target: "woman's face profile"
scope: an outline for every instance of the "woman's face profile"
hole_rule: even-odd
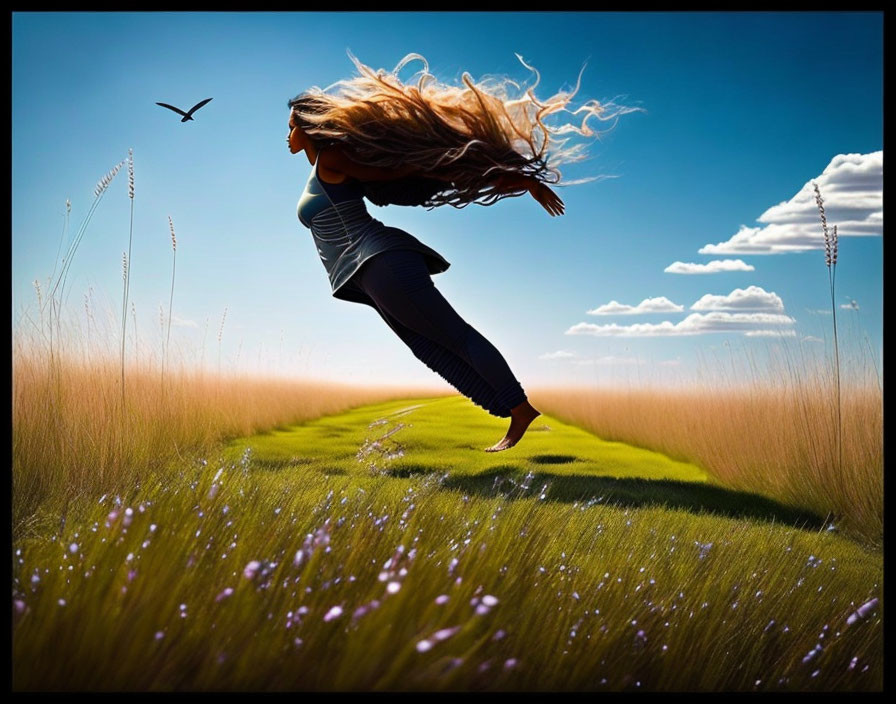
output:
[[[290,151],[293,155],[299,152],[305,147],[305,133],[295,124],[293,115],[291,112],[289,120],[289,133],[287,139]]]

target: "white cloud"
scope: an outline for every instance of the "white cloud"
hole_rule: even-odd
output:
[[[678,274],[708,274],[733,271],[754,271],[755,267],[746,263],[739,259],[725,259],[723,260],[714,260],[704,264],[696,263],[688,263],[677,261],[667,267],[663,272]]]
[[[682,312],[684,307],[673,302],[666,297],[646,298],[642,302],[635,306],[620,303],[614,300],[607,304],[602,305],[597,308],[587,311],[588,315],[610,315],[633,314],[659,313],[668,312]]]
[[[784,330],[753,330],[745,332],[745,336],[752,337],[796,337],[796,332],[791,329],[786,329]]]
[[[629,357],[603,356],[605,357],[575,360],[574,364],[586,366],[601,365],[641,365],[647,363],[637,358]]]
[[[840,309],[855,310],[859,310],[859,305],[855,300],[851,300],[850,303],[840,305]]]
[[[868,154],[842,154],[835,156],[821,174],[808,182],[790,199],[769,208],[756,219],[765,226],[753,227],[743,225],[728,241],[704,246],[698,253],[714,255],[737,254],[773,254],[824,248],[824,237],[812,182],[816,182],[823,198],[828,226],[838,225],[838,236],[882,236],[883,216],[882,212],[883,164],[883,151]]]
[[[577,356],[575,353],[564,350],[559,350],[554,352],[542,354],[538,358],[547,360],[572,358]]]
[[[727,310],[731,311],[756,310],[783,312],[784,306],[781,298],[775,292],[768,292],[757,286],[750,286],[746,289],[736,289],[726,296],[706,294],[691,306],[691,310]]]
[[[773,326],[791,325],[796,321],[787,315],[766,313],[742,313],[712,312],[706,314],[694,313],[678,323],[667,321],[658,324],[644,323],[621,326],[617,324],[599,325],[588,323],[579,323],[569,328],[565,333],[571,335],[589,335],[607,337],[645,337],[668,336],[685,336],[714,333],[745,333],[751,330],[763,330]]]
[[[188,319],[184,319],[179,317],[175,315],[172,315],[171,320],[171,324],[176,327],[187,327],[198,328],[198,324],[194,321]]]

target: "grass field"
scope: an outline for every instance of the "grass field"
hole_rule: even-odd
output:
[[[217,373],[210,371],[205,348],[171,353],[177,244],[171,219],[172,261],[168,316],[161,310],[158,335],[145,339],[127,322],[131,249],[124,255],[122,312],[100,315],[86,294],[83,315],[65,308],[68,268],[106,187],[126,163],[133,216],[133,162],[130,154],[97,184],[94,202],[43,290],[35,280],[38,308],[22,314],[14,331],[12,377],[12,688],[21,691],[435,690],[686,691],[881,691],[883,684],[883,404],[878,366],[858,359],[858,375],[844,361],[815,367],[795,356],[781,373],[745,389],[528,389],[531,401],[542,411],[519,446],[497,454],[481,452],[504,435],[507,425],[453,392],[403,387],[367,388],[222,371],[220,326]]]
[[[537,419],[521,445],[498,455],[475,451],[501,437],[506,421],[489,416],[460,396],[379,403],[230,441],[222,454],[179,462],[121,492],[70,504],[56,525],[14,542],[14,688],[21,690],[563,690],[863,691],[882,689],[882,556],[827,528],[823,517],[756,494],[724,488],[697,465],[618,442],[607,442],[547,414]]]
[[[146,363],[128,368],[126,390],[122,394],[117,360],[97,354],[93,359],[49,354],[47,349],[16,348],[13,367],[13,444],[13,534],[16,538],[43,531],[42,523],[53,524],[69,505],[92,500],[104,493],[123,489],[155,473],[164,473],[172,463],[210,451],[224,439],[266,430],[282,422],[295,423],[367,403],[408,395],[408,388],[367,388],[321,382],[239,374],[217,374],[173,364],[163,373],[161,366]]]
[[[841,530],[867,546],[882,549],[883,543],[884,494],[883,489],[883,401],[881,388],[873,383],[843,387],[842,460],[839,461],[830,383],[821,372],[798,379],[782,376],[777,385],[754,384],[744,389],[699,387],[687,390],[635,389],[626,391],[586,389],[540,389],[532,394],[538,408],[603,437],[652,449],[703,467],[712,478],[728,487],[762,494],[829,518]]]

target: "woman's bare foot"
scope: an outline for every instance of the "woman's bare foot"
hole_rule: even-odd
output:
[[[488,452],[496,452],[508,449],[518,443],[533,420],[541,414],[527,400],[512,409],[511,410],[511,424],[504,438],[496,444],[484,450]]]

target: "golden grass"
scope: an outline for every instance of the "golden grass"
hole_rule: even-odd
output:
[[[46,500],[57,506],[88,495],[94,497],[169,466],[176,459],[192,458],[212,451],[223,440],[300,422],[372,402],[417,395],[439,395],[439,390],[390,387],[354,387],[335,383],[207,373],[182,366],[166,368],[163,384],[161,367],[148,362],[128,368],[125,395],[122,400],[120,361],[108,356],[90,361],[52,357],[47,352],[21,351],[13,357],[13,524],[16,535],[22,535],[36,518],[35,513]]]
[[[875,384],[842,388],[842,467],[839,466],[836,433],[836,412],[832,382],[821,378],[789,385],[728,389],[697,388],[691,391],[650,389],[626,390],[581,390],[546,388],[529,391],[530,400],[539,410],[589,430],[602,438],[642,446],[701,466],[729,488],[756,492],[823,515],[831,514],[838,528],[846,530],[877,546],[882,542],[883,516],[883,411],[881,390]]]

